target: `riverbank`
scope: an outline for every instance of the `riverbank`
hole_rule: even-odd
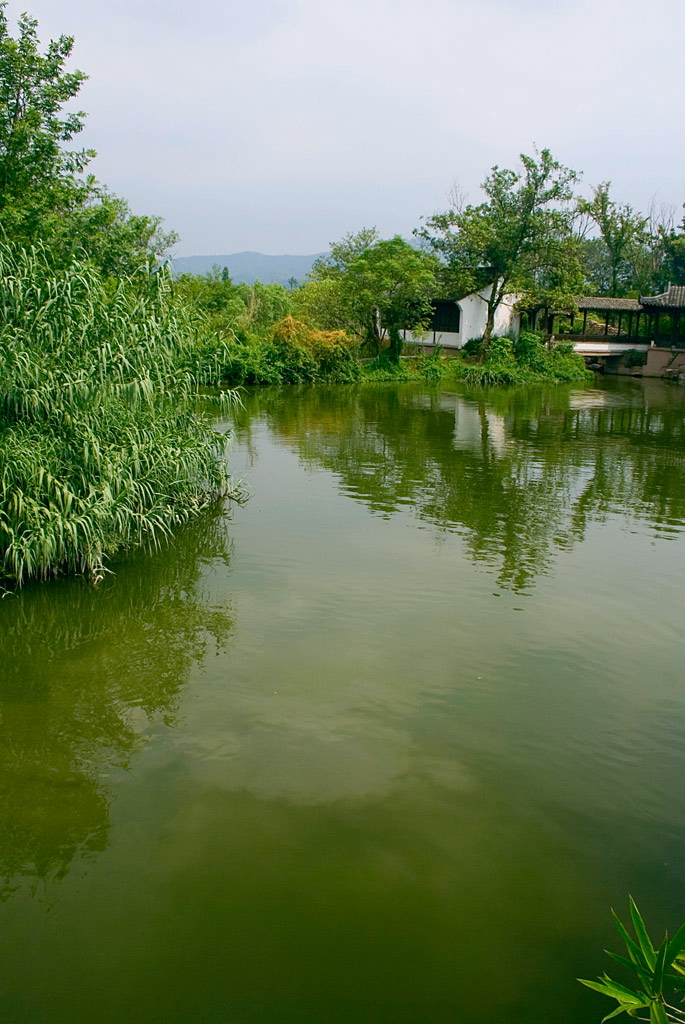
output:
[[[593,374],[585,368],[584,361],[567,344],[548,349],[538,335],[524,332],[518,338],[494,337],[484,353],[477,340],[470,341],[461,351],[446,357],[439,349],[427,355],[408,345],[401,359],[393,359],[389,349],[384,349],[373,359],[364,358],[360,346],[349,339],[345,332],[315,330],[289,316],[274,326],[272,333],[267,338],[230,336],[209,341],[204,357],[216,385],[336,384],[365,382],[418,381],[437,384],[457,381],[487,385],[517,385],[547,383],[582,383],[593,379]]]

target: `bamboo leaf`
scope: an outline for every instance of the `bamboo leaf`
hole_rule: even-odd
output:
[[[670,967],[674,961],[685,949],[685,923],[683,923],[676,932],[670,941],[666,955],[666,966]]]
[[[656,962],[656,953],[647,933],[644,922],[631,895],[630,898],[630,910],[634,928],[642,952],[650,968],[654,969]]]

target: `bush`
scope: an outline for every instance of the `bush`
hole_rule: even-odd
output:
[[[343,331],[323,331],[314,329],[288,315],[275,325],[270,337],[266,339],[254,334],[234,335],[224,343],[217,366],[215,379],[230,384],[264,385],[268,384],[329,383],[348,383],[360,380],[362,373],[356,347]]]
[[[647,361],[647,353],[634,349],[630,349],[625,351],[623,359],[625,367],[631,367],[644,366]]]
[[[482,337],[475,337],[467,340],[461,350],[464,355],[465,356],[470,359],[475,359],[480,357],[482,350]]]
[[[492,337],[483,361],[479,363],[473,363],[460,361],[455,363],[454,374],[457,380],[484,385],[556,382],[583,382],[593,375],[586,370],[582,357],[574,353],[572,345],[560,344],[551,349],[547,349],[540,336],[530,332],[522,332],[516,340],[506,336]],[[473,339],[467,343],[472,354],[482,350],[482,344],[477,345]]]

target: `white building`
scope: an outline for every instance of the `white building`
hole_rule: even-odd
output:
[[[428,346],[440,345],[445,348],[459,349],[471,338],[481,338],[485,330],[487,319],[487,300],[491,293],[492,285],[478,292],[470,294],[458,300],[434,300],[433,305],[433,316],[427,330],[423,335],[415,334],[408,330],[404,332],[405,341]],[[493,335],[510,334],[517,337],[520,329],[520,314],[514,308],[517,296],[507,295],[496,310]]]

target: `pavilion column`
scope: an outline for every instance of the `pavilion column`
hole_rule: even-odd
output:
[[[583,313],[583,324],[582,333],[584,337],[586,335],[587,323],[587,318],[588,312],[586,308]]]
[[[632,336],[632,325],[633,315],[632,311],[629,311],[628,324],[628,339],[630,340]]]

